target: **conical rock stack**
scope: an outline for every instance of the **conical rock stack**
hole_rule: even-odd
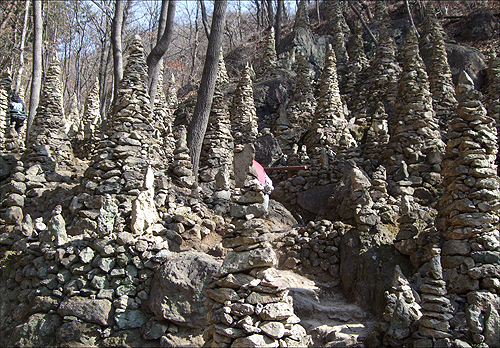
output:
[[[252,81],[250,75],[250,66],[247,64],[242,73],[234,95],[231,116],[231,130],[235,144],[242,144],[253,141],[258,136],[258,127],[256,111],[252,86]]]
[[[275,45],[275,36],[274,27],[271,27],[265,43],[264,52],[261,62],[259,70],[260,75],[271,72],[276,68],[277,64],[277,55]]]

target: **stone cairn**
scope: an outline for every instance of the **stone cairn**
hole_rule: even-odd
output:
[[[174,159],[171,168],[172,172],[176,175],[180,182],[189,187],[193,185],[195,181],[191,159],[187,145],[187,131],[185,127],[181,125],[180,129],[180,133],[176,149],[174,151]]]
[[[74,169],[75,159],[71,144],[66,133],[62,104],[62,85],[60,79],[61,70],[59,61],[55,60],[50,63],[46,73],[44,82],[42,86],[40,100],[32,127],[29,136],[29,145],[24,154],[24,162],[27,169],[28,181],[33,186],[28,188],[39,188],[45,182],[58,182],[69,179],[73,173]]]
[[[438,23],[434,29],[431,59],[429,66],[429,80],[430,90],[432,94],[433,108],[436,114],[444,141],[446,141],[446,134],[448,130],[447,123],[452,117],[458,104],[455,95],[455,87],[453,83],[452,76],[448,61],[444,40]]]
[[[310,30],[310,24],[309,17],[307,9],[307,5],[305,0],[300,0],[298,4],[295,19],[293,28],[294,30],[298,30],[299,28],[303,28],[309,30]]]
[[[75,138],[79,132],[79,128],[81,121],[80,109],[78,99],[76,93],[74,93],[71,98],[70,102],[69,113],[66,115],[65,119],[66,133],[71,141]]]
[[[420,36],[419,41],[420,48],[423,48],[425,45],[434,43],[436,39],[436,35],[439,33],[444,39],[445,33],[438,20],[436,16],[436,11],[433,5],[432,1],[428,0],[425,9],[425,14],[423,23],[422,28],[420,32]]]
[[[390,146],[394,151],[388,163],[398,169],[404,161],[407,165],[408,175],[404,175],[402,180],[397,175],[393,178],[394,182],[389,184],[394,186],[396,196],[407,194],[414,197],[423,205],[435,205],[441,182],[441,165],[444,149],[444,144],[441,138],[439,126],[432,108],[432,100],[429,89],[429,85],[425,66],[419,54],[417,38],[414,30],[410,30],[407,36],[404,50],[405,56],[401,78],[399,82],[399,92],[395,111],[395,115],[389,125],[391,134]]]
[[[170,115],[173,115],[173,113],[178,106],[177,90],[176,83],[175,75],[172,72],[170,75],[170,79],[168,84],[166,96],[166,100],[167,104],[171,111]]]
[[[253,141],[258,136],[258,118],[257,118],[253,95],[252,82],[250,75],[250,67],[248,63],[242,73],[235,91],[231,113],[231,132],[233,136],[235,144],[242,144]]]
[[[128,228],[130,215],[132,210],[132,202],[141,192],[144,174],[150,164],[159,174],[166,169],[165,156],[161,144],[154,135],[155,130],[148,121],[150,115],[149,98],[146,85],[147,77],[147,67],[144,57],[142,43],[138,35],[130,45],[127,65],[124,70],[124,78],[119,82],[116,106],[116,112],[109,121],[107,131],[107,138],[100,141],[85,173],[82,185],[86,191],[75,197],[72,204],[74,205],[73,214],[77,215],[81,221],[74,226],[80,225],[80,233],[88,231],[92,235],[98,224],[99,214],[95,214],[95,209],[99,209],[106,196],[119,197],[120,205],[120,211],[124,214],[118,218],[123,220],[116,224],[118,231]],[[93,199],[88,198],[89,194]]]
[[[385,295],[387,302],[383,316],[384,321],[388,324],[380,330],[383,335],[382,341],[385,346],[395,347],[402,346],[405,341],[409,339],[416,330],[416,321],[422,316],[421,309],[415,297],[416,293],[412,288],[408,280],[403,274],[399,265],[396,265],[390,291],[386,291]]]
[[[381,1],[376,1],[375,4],[374,19],[378,21],[382,21],[384,17],[387,12],[386,4],[385,0],[379,0]]]
[[[387,16],[383,22],[379,34],[379,38],[376,53],[365,73],[366,79],[359,90],[360,92],[356,99],[356,103],[351,110],[355,120],[355,126],[354,130],[355,134],[360,135],[364,134],[369,127],[373,112],[377,110],[377,104],[383,101],[386,112],[390,118],[393,113],[394,105],[396,100],[398,80],[401,69],[398,64],[395,57],[396,47],[389,22],[389,18]]]
[[[223,50],[222,46],[221,46],[218,64],[218,68],[216,81],[218,81],[222,85],[229,83],[229,78],[226,67],[224,59]]]
[[[235,178],[237,188],[233,191],[231,211],[232,222],[224,232],[223,245],[230,250],[225,258],[217,276],[209,281],[205,291],[210,309],[207,319],[210,326],[204,332],[205,345],[211,347],[282,347],[307,346],[310,340],[304,328],[299,324],[300,320],[293,312],[293,298],[288,295],[288,286],[275,268],[277,264],[277,256],[267,239],[268,230],[264,225],[263,217],[265,213],[262,190],[252,164],[254,152],[253,146],[248,144],[239,152],[235,152]]]
[[[496,122],[497,134],[500,134],[500,68],[500,57],[497,57],[496,51],[493,51],[490,58],[488,70],[488,74],[490,90],[490,99],[489,103],[488,112],[489,116],[493,118]],[[497,169],[500,176],[500,153],[498,153],[496,163]]]
[[[385,150],[390,139],[388,124],[388,116],[385,110],[384,104],[379,100],[376,110],[371,119],[371,125],[367,133],[363,149],[364,158],[374,161],[374,164],[381,164],[381,153]]]
[[[335,33],[339,28],[341,31],[343,36],[350,36],[351,34],[349,26],[348,26],[343,13],[343,5],[340,0],[334,0],[332,1],[328,1],[328,28],[331,33]]]
[[[275,132],[281,148],[288,156],[291,152],[293,144],[297,143],[302,136],[309,128],[311,124],[316,106],[316,102],[313,91],[312,84],[311,73],[307,59],[304,55],[300,55],[298,60],[297,71],[297,75],[293,97],[287,106],[285,112],[280,113],[280,117],[277,121]]]
[[[436,224],[444,239],[441,259],[443,270],[443,277],[446,282],[448,292],[455,295],[459,306],[455,316],[465,316],[469,330],[464,334],[476,344],[486,343],[490,347],[498,345],[498,317],[500,300],[498,295],[500,274],[498,267],[500,246],[499,217],[500,182],[495,163],[498,147],[495,120],[487,115],[485,108],[481,102],[482,96],[480,92],[474,89],[474,83],[466,73],[461,72],[456,90],[457,99],[459,103],[456,116],[451,120],[445,157],[443,161],[443,194],[440,202],[439,219]]]
[[[90,143],[94,141],[100,137],[100,132],[102,120],[101,119],[100,109],[99,86],[98,82],[96,81],[93,86],[86,100],[80,128],[80,137],[84,140]]]
[[[265,43],[264,52],[261,62],[259,70],[259,75],[263,75],[271,72],[275,70],[277,66],[277,55],[275,45],[275,36],[274,27],[271,27]]]
[[[349,58],[348,53],[346,48],[345,35],[343,24],[345,24],[345,19],[342,13],[340,5],[337,1],[331,1],[332,11],[332,15],[334,18],[329,17],[333,25],[331,31],[333,38],[333,44],[332,44],[336,59],[336,67],[338,74],[337,75],[340,93],[343,95],[345,94],[346,81],[345,76],[347,75],[347,71]],[[347,32],[350,33],[350,30]]]
[[[319,161],[322,149],[328,149],[332,151],[336,154],[347,151],[349,148],[357,146],[355,141],[348,129],[348,123],[345,117],[343,104],[340,95],[337,76],[335,52],[330,45],[325,60],[325,65],[320,80],[320,93],[317,101],[317,105],[312,126],[304,138],[304,142],[312,156]]]
[[[418,325],[419,333],[426,338],[416,340],[413,345],[433,347],[433,342],[435,347],[450,346],[449,339],[452,337],[450,327],[449,320],[453,318],[451,303],[447,296],[446,283],[443,279],[443,275],[441,263],[441,249],[431,245],[429,251],[430,255],[426,258],[430,258],[428,270],[426,275],[420,288],[422,312],[422,316],[419,320]],[[449,343],[443,345],[439,340],[443,340]]]
[[[223,166],[231,167],[233,162],[234,141],[231,132],[231,124],[228,109],[222,89],[224,83],[227,82],[222,74],[217,77],[213,100],[209,117],[209,121],[207,127],[200,156],[200,181],[213,181],[216,174]]]
[[[355,30],[353,37],[353,43],[348,53],[349,59],[347,66],[345,87],[344,92],[346,96],[346,102],[349,110],[353,110],[353,104],[357,103],[356,96],[358,90],[361,82],[365,80],[364,74],[369,63],[369,62],[364,51],[361,24],[357,24]]]

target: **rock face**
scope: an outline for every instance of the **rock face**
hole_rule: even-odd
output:
[[[204,302],[204,294],[203,290],[209,280],[216,274],[220,267],[220,263],[216,261],[211,257],[203,253],[191,252],[184,252],[170,259],[162,265],[160,269],[156,272],[152,285],[153,290],[148,301],[148,306],[153,313],[158,317],[172,321],[180,325],[195,328],[206,328],[205,319],[207,312],[207,308]]]

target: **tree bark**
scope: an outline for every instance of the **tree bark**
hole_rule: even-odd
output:
[[[274,13],[272,0],[267,0],[268,15],[269,23],[269,27],[275,26],[274,25]]]
[[[176,0],[168,0],[168,10],[165,29],[162,36],[150,53],[147,58],[148,72],[148,86],[150,98],[150,105],[153,106],[157,88],[159,69],[159,64],[158,64],[167,50],[173,38],[173,30],[175,15]],[[165,3],[167,0],[163,0]]]
[[[33,0],[33,14],[34,30],[33,53],[32,81],[31,85],[30,100],[25,143],[27,148],[29,142],[29,136],[38,105],[40,95],[42,71],[42,40],[43,30],[42,7],[42,0]]]
[[[203,140],[204,138],[209,117],[214,92],[221,46],[222,42],[226,14],[227,0],[219,0],[214,2],[214,9],[211,30],[203,72],[198,92],[197,101],[191,123],[189,125],[187,139],[190,152],[191,160],[193,164],[193,171],[196,181],[198,181],[198,176],[199,162]]]
[[[356,14],[360,20],[362,24],[365,29],[369,34],[370,37],[375,44],[376,45],[378,45],[377,41],[375,37],[371,31],[363,18],[362,14],[359,11],[352,3],[351,0],[348,0],[348,3],[351,8]]]
[[[30,0],[25,0],[25,10],[24,19],[21,38],[20,47],[19,63],[20,65],[16,77],[14,85],[14,90],[17,94],[20,88],[23,70],[24,70],[24,50],[26,38],[28,24],[29,12]]]
[[[276,13],[275,34],[275,48],[278,52],[278,48],[280,43],[281,36],[282,20],[283,4],[284,0],[278,0]]]
[[[115,5],[115,11],[112,23],[111,32],[111,39],[113,50],[114,91],[114,101],[116,101],[118,86],[119,83],[123,77],[123,63],[122,40],[122,29],[124,10],[124,0],[116,0]]]
[[[209,39],[210,33],[210,31],[208,27],[208,21],[204,0],[199,0],[199,3],[201,8],[202,20],[204,28],[204,29],[207,39]]]
[[[168,4],[166,1],[162,1],[162,3],[159,20],[158,27],[157,40],[156,42],[157,44],[160,40],[165,30],[167,18],[168,8]]]

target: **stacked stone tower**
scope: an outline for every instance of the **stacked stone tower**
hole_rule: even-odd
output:
[[[296,143],[309,128],[311,124],[316,106],[316,102],[313,91],[312,84],[311,73],[307,59],[304,54],[299,55],[297,70],[297,75],[293,97],[286,109],[281,112],[281,117],[277,121],[275,132],[281,148],[285,153],[290,154],[294,143]]]
[[[364,74],[369,63],[364,50],[362,34],[362,28],[360,24],[356,24],[355,33],[353,36],[353,43],[348,53],[349,55],[349,61],[347,67],[346,81],[344,93],[346,96],[346,100],[349,110],[354,110],[354,104],[357,102],[356,93],[359,88],[360,82],[365,80]]]
[[[207,127],[200,157],[200,180],[212,181],[217,171],[224,166],[231,167],[233,162],[234,141],[231,132],[231,125],[229,113],[224,94],[222,90],[224,84],[228,82],[227,75],[222,73],[217,76],[215,90]],[[224,65],[221,50],[220,62],[222,58],[222,63],[219,63],[219,72],[222,65]],[[207,168],[210,171],[206,171],[208,175],[202,175]]]
[[[229,78],[224,60],[223,49],[221,46],[220,53],[218,64],[218,67],[216,83],[219,81],[218,83],[222,85],[221,86],[229,82]]]
[[[335,53],[336,59],[336,66],[338,74],[338,80],[340,92],[343,96],[345,93],[345,87],[346,81],[345,77],[347,73],[347,66],[349,59],[346,47],[345,38],[346,34],[344,30],[343,24],[345,24],[345,19],[342,13],[339,2],[335,0],[331,1],[332,11],[332,18],[330,18],[332,24],[331,33],[333,37],[333,43],[332,45]]]
[[[252,81],[250,75],[250,66],[247,64],[242,73],[234,95],[231,116],[231,130],[235,144],[241,144],[253,141],[258,136],[258,118],[257,118],[252,86]]]
[[[473,80],[465,73],[461,73],[456,91],[457,99],[459,103],[456,116],[451,120],[445,157],[443,164],[443,195],[440,203],[438,228],[444,239],[442,254],[443,277],[446,282],[448,292],[459,295],[461,299],[458,313],[466,313],[468,318],[467,322],[473,336],[474,343],[478,344],[484,342],[490,346],[498,345],[494,327],[498,327],[498,309],[495,305],[499,300],[497,291],[499,282],[498,263],[498,254],[500,250],[499,235],[499,225],[500,215],[498,209],[500,193],[500,182],[494,162],[498,151],[497,135],[494,118],[488,116],[481,102],[482,96],[474,87]]]
[[[93,236],[97,229],[100,234],[105,233],[110,234],[113,230],[113,225],[104,231],[97,228],[103,218],[101,214],[89,213],[96,209],[105,209],[116,196],[119,200],[121,215],[115,223],[115,230],[119,232],[129,227],[132,202],[140,193],[143,187],[143,179],[148,166],[157,171],[166,170],[165,156],[161,143],[155,136],[155,131],[148,119],[151,113],[146,83],[147,79],[147,68],[143,52],[143,47],[140,39],[137,35],[130,45],[127,65],[124,71],[124,78],[119,82],[116,106],[116,112],[108,122],[107,137],[100,141],[87,170],[82,183],[88,193],[83,193],[74,198],[74,212],[78,214],[81,219],[80,224],[81,228],[80,233],[86,232]],[[92,204],[85,200],[88,195],[93,196]],[[82,205],[83,201],[87,204]]]
[[[7,85],[1,82],[0,87],[0,149],[3,149],[5,140],[10,123],[10,118],[8,110],[9,108],[9,98],[8,94],[9,90]],[[0,77],[2,81],[6,79],[7,76],[11,77],[5,72]]]
[[[366,138],[363,149],[364,157],[371,160],[375,161],[375,165],[376,164],[380,163],[381,154],[387,147],[390,138],[389,134],[388,121],[388,116],[385,110],[384,105],[381,101],[378,102],[376,110],[372,117],[371,121],[371,125],[367,133]]]
[[[493,51],[490,58],[488,70],[488,74],[490,90],[490,99],[489,103],[488,112],[489,116],[495,120],[497,129],[497,134],[500,134],[500,57],[497,57],[497,53]],[[498,172],[500,176],[500,154],[497,154],[497,159],[496,163]]]
[[[78,134],[81,121],[81,117],[79,104],[78,99],[76,93],[74,93],[71,98],[70,103],[69,111],[65,119],[66,133],[71,140],[75,138]]]
[[[91,140],[95,141],[97,138],[99,132],[100,134],[101,120],[100,109],[99,86],[98,82],[96,81],[93,86],[86,100],[80,128],[80,135],[83,139],[88,141]]]
[[[166,101],[168,106],[171,110],[171,114],[173,114],[173,112],[178,106],[177,90],[175,77],[173,73],[171,73],[167,89],[166,97]]]
[[[277,55],[275,45],[275,34],[274,27],[271,27],[265,43],[264,51],[259,70],[259,74],[263,74],[271,72],[276,68],[277,64]]]
[[[436,34],[439,32],[443,38],[445,35],[444,31],[439,22],[436,16],[436,11],[431,0],[428,0],[425,9],[425,15],[422,27],[420,34],[420,46],[421,48],[427,44],[433,43],[436,39]]]
[[[455,112],[457,104],[455,93],[455,87],[453,83],[452,76],[447,57],[446,49],[440,25],[436,22],[432,35],[433,43],[431,59],[429,66],[429,76],[430,90],[432,94],[433,108],[436,114],[444,140],[446,140],[446,134],[448,130],[447,124]]]
[[[325,65],[320,80],[320,93],[318,98],[316,111],[314,117],[313,124],[304,139],[304,143],[315,158],[319,158],[322,148],[330,150],[337,154],[351,147],[356,146],[356,142],[348,130],[348,124],[346,119],[338,85],[335,53],[330,45],[325,60]]]
[[[296,30],[300,28],[310,29],[310,23],[307,9],[307,5],[305,0],[300,0],[297,8],[294,25],[294,30]]]
[[[209,301],[208,327],[204,334],[206,346],[213,347],[229,346],[234,347],[278,347],[307,346],[309,338],[304,328],[299,324],[300,320],[294,313],[292,297],[288,295],[288,286],[275,268],[277,264],[277,256],[267,240],[267,229],[262,218],[265,213],[263,204],[264,197],[253,164],[254,148],[248,144],[239,152],[235,152],[235,170],[236,188],[232,197],[233,203],[230,208],[232,222],[224,232],[223,245],[230,250],[225,258],[217,276],[207,286],[205,293]]]
[[[47,181],[59,181],[61,175],[68,177],[74,169],[75,159],[71,144],[66,133],[62,103],[62,85],[60,79],[61,70],[59,60],[54,60],[49,64],[41,90],[40,100],[29,136],[29,143],[24,156],[24,160],[26,168],[34,166],[38,166],[37,175],[43,175]]]
[[[398,90],[399,90],[394,117],[389,121],[391,147],[393,151],[390,164],[401,167],[407,165],[407,176],[395,178],[396,184],[396,195],[403,193],[412,196],[423,205],[433,205],[439,192],[441,180],[441,162],[444,150],[444,144],[442,140],[439,127],[432,105],[432,100],[429,89],[429,84],[425,66],[419,54],[417,37],[414,30],[410,30],[407,36],[404,49],[404,63]]]

